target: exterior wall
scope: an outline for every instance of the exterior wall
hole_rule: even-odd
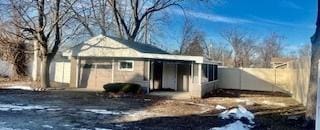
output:
[[[201,88],[202,90],[201,83],[201,64],[194,64],[194,62],[191,66],[192,70],[191,68],[191,74],[189,82],[189,93],[191,97],[200,98],[201,98],[202,94],[201,96]]]
[[[145,60],[139,59],[135,59],[133,65],[133,71],[119,70],[119,61],[122,61],[118,59],[117,59],[115,60],[114,61],[114,81],[112,82],[117,83],[117,82],[126,83],[136,83],[141,85],[142,87],[149,88],[149,84],[150,84],[149,80],[145,79],[144,74]]]
[[[204,80],[203,76],[202,72],[203,74],[202,68],[202,64],[192,64],[192,68],[193,68],[191,73],[190,82],[189,92],[191,96],[197,98],[201,98],[205,96],[206,94],[210,92],[216,88],[217,84],[218,81],[216,80],[208,82],[208,79]]]
[[[206,94],[214,90],[215,88],[216,90],[217,84],[218,81],[210,81],[212,82],[202,83],[201,86],[201,97],[205,96]]]
[[[149,62],[143,59],[132,59],[134,67],[132,71],[126,70],[119,70],[119,62],[123,60],[129,60],[127,59],[122,59],[100,58],[84,58],[78,59],[72,56],[71,61],[70,69],[71,67],[70,76],[70,87],[86,88],[96,90],[103,90],[103,85],[110,83],[135,83],[139,84],[146,89],[150,87],[149,76],[149,72],[143,72],[150,69],[145,69],[145,67],[149,67]],[[106,68],[100,68],[96,66],[101,65],[107,65],[107,64],[112,66],[112,68],[104,69]],[[93,66],[89,68],[83,68],[84,64],[89,64]]]

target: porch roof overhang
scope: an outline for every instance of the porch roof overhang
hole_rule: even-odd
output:
[[[111,58],[113,57],[118,58],[138,58],[151,59],[164,60],[181,61],[188,61],[197,63],[202,64],[220,64],[220,62],[211,60],[206,58],[202,56],[194,56],[180,55],[166,54],[162,54],[144,53],[140,53],[136,56],[120,56],[115,55],[111,56],[95,55],[76,55],[66,52],[62,54],[64,55],[62,56],[72,57],[70,56],[81,57],[91,57],[102,58],[106,57]]]
[[[180,55],[164,54],[153,54],[147,53],[143,53],[139,55],[143,58],[152,59],[168,60],[179,61],[187,61],[203,64],[219,64],[219,62],[211,60],[208,59],[202,56],[192,56]]]

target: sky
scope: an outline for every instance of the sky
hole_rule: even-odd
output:
[[[309,44],[311,35],[313,34],[315,29],[316,9],[316,0],[220,0],[216,3],[207,5],[205,4],[196,4],[189,1],[184,3],[184,6],[189,18],[192,22],[194,26],[205,33],[208,40],[212,40],[218,43],[221,42],[225,42],[221,36],[221,33],[228,30],[236,28],[251,35],[256,38],[261,39],[273,32],[277,33],[285,38],[283,44],[286,50],[292,50],[300,48],[304,44]],[[170,15],[170,22],[165,31],[165,38],[163,38],[164,44],[166,46],[171,45],[166,49],[173,50],[179,48],[178,40],[181,36],[182,29],[185,17],[181,9],[176,8],[172,8],[167,11]]]

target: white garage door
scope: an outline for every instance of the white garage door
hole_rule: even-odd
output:
[[[90,64],[86,63],[88,64],[83,64],[81,65],[80,76],[80,88],[86,88],[94,90],[103,90],[103,85],[107,84],[112,82],[112,77],[111,79],[112,71],[112,64],[110,63],[103,63],[93,64],[95,63]]]

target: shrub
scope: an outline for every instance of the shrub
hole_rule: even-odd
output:
[[[117,93],[121,92],[126,93],[130,93],[137,94],[141,92],[141,86],[139,84],[127,83],[110,83],[112,84],[107,84],[102,87],[104,88],[106,92],[110,92]]]

